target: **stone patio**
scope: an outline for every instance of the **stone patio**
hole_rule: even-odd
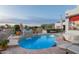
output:
[[[22,48],[18,46],[12,46],[14,47],[9,47],[7,50],[2,52],[2,54],[65,54],[66,53],[65,50],[61,49],[57,47],[52,47],[47,49],[35,50],[30,50]]]
[[[9,46],[7,50],[3,51],[2,50],[2,54],[66,54],[66,50],[62,49],[58,47],[57,46],[44,49],[35,50],[25,49],[21,47],[17,46]],[[69,54],[73,54],[73,53],[69,51]]]

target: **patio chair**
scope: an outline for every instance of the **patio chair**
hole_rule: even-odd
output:
[[[67,54],[71,52],[78,54],[79,54],[79,45],[74,44],[70,43],[63,43],[59,45],[56,45],[60,48],[64,49],[66,51],[66,55]]]
[[[79,54],[79,45],[73,45],[67,48],[67,49],[72,52],[78,54]]]
[[[68,49],[71,45],[72,47],[72,44],[67,42],[62,42],[58,44],[57,43],[57,47],[58,47],[65,50],[67,55],[69,53]]]

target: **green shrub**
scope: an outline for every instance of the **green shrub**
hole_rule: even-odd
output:
[[[9,41],[10,40],[0,40],[0,49],[6,49],[8,45]]]

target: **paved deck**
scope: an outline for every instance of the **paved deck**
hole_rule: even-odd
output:
[[[12,46],[14,47],[9,47],[7,50],[2,52],[4,54],[65,54],[66,53],[65,50],[63,50],[57,47],[52,47],[47,49],[35,50],[34,51],[32,50],[24,49],[18,46]]]

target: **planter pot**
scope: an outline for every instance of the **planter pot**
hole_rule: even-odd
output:
[[[20,35],[21,33],[22,32],[18,31],[17,30],[16,35]]]
[[[1,45],[0,47],[0,51],[2,51],[6,50],[8,46],[2,47]]]

